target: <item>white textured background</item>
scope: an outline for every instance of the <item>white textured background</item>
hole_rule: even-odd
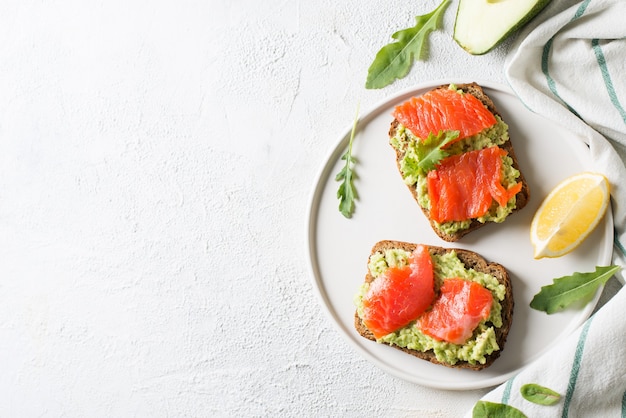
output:
[[[469,408],[484,391],[454,392],[437,391],[400,381],[368,363],[349,347],[325,315],[314,294],[306,256],[306,213],[315,176],[340,135],[351,123],[358,100],[364,112],[385,97],[418,82],[449,77],[504,82],[503,63],[508,43],[485,56],[473,57],[461,50],[451,39],[456,0],[446,11],[443,31],[432,33],[429,61],[417,64],[407,78],[379,91],[364,90],[366,72],[376,51],[390,40],[391,33],[413,24],[414,16],[433,10],[439,0],[342,1],[230,0],[186,1],[14,1],[0,2],[0,417],[222,416],[342,416],[455,417]]]

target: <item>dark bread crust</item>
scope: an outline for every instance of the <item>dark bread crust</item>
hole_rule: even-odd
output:
[[[507,151],[513,162],[513,167],[520,172],[520,176],[517,180],[522,183],[522,189],[516,195],[516,205],[512,213],[520,210],[527,204],[530,197],[530,190],[520,168],[510,138],[499,147]],[[465,235],[475,230],[492,222],[482,223],[477,220],[472,220],[469,228],[457,231],[453,234],[447,234],[437,228],[436,224],[429,216],[428,210],[423,208],[418,202],[418,205],[429,221],[434,232],[443,240],[449,242],[455,242]],[[492,101],[478,84],[473,83],[455,85],[457,88],[478,98],[487,108],[490,112],[504,120]],[[389,138],[395,136],[399,123],[395,118],[391,124],[389,132]],[[396,162],[399,171],[400,165],[405,153],[394,148],[396,155]],[[416,185],[407,186],[417,203],[418,198]],[[447,89],[450,85],[442,85],[434,89]]]
[[[455,365],[439,362],[432,350],[422,351],[408,349],[391,344],[383,343],[411,355],[430,362],[452,368],[459,368],[475,370],[481,370],[491,365],[500,355],[505,345],[512,322],[514,302],[511,282],[507,271],[502,265],[492,262],[488,262],[480,255],[472,251],[461,249],[451,249],[428,245],[430,255],[441,255],[454,250],[457,256],[466,267],[481,272],[489,274],[497,278],[498,282],[505,286],[505,299],[501,301],[502,311],[502,327],[495,329],[496,340],[500,349],[487,356],[485,364],[471,364],[465,361],[459,361]],[[376,243],[372,249],[370,256],[377,252],[389,249],[401,249],[411,252],[415,250],[417,244],[399,241],[386,240]],[[369,340],[376,341],[375,337],[364,324],[359,316],[355,312],[355,328],[360,335]],[[370,283],[375,279],[368,271],[364,281]]]

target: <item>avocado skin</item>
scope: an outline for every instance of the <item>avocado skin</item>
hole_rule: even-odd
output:
[[[545,8],[552,0],[529,0],[535,3],[532,9],[523,17],[517,22],[503,35],[495,42],[491,45],[488,48],[476,51],[465,45],[464,46],[463,40],[457,38],[456,28],[460,10],[464,0],[460,0],[457,9],[454,31],[453,37],[457,44],[467,52],[473,55],[483,55],[489,52],[502,43],[506,39],[524,26]],[[503,2],[507,0],[499,0]]]

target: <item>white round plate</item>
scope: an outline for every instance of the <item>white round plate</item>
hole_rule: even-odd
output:
[[[528,205],[501,224],[491,224],[469,234],[456,243],[446,243],[435,235],[401,178],[396,166],[395,153],[387,141],[392,109],[409,98],[451,81],[435,81],[404,91],[385,101],[359,118],[353,146],[353,155],[357,160],[355,186],[359,196],[353,217],[347,220],[339,213],[335,176],[343,166],[341,155],[346,151],[352,127],[352,120],[322,167],[311,197],[308,218],[308,249],[314,282],[323,306],[339,330],[358,351],[377,366],[395,376],[429,387],[454,390],[478,389],[500,384],[576,329],[591,314],[599,296],[600,290],[590,303],[551,315],[531,309],[529,303],[542,286],[552,283],[552,279],[578,272],[594,271],[596,265],[610,265],[613,233],[610,209],[601,225],[576,250],[560,258],[535,260],[529,237],[529,227],[533,216],[542,200],[557,183],[569,176],[589,169],[590,152],[582,139],[545,118],[529,111],[506,86],[477,81],[492,99],[510,129],[510,136],[522,171],[529,185],[531,196]],[[505,348],[493,365],[481,371],[461,370],[435,365],[408,355],[394,348],[364,339],[353,328],[355,309],[353,299],[365,277],[367,260],[373,244],[385,239],[467,249],[477,252],[487,259],[504,265],[511,276],[515,301],[513,321]]]

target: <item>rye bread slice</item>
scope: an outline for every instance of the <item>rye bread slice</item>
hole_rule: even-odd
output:
[[[483,223],[475,219],[471,221],[470,226],[465,229],[459,230],[452,234],[446,233],[438,228],[435,221],[430,219],[428,211],[419,204],[416,185],[407,185],[412,195],[420,208],[428,220],[435,233],[443,240],[449,242],[453,242],[457,241],[463,236],[492,222]],[[527,183],[522,173],[509,136],[509,139],[499,147],[507,151],[513,162],[513,167],[519,171],[520,175],[517,181],[522,183],[522,189],[516,195],[516,205],[512,213],[516,212],[523,208],[528,203],[530,196],[530,191]],[[484,104],[491,113],[498,116],[504,121],[504,119],[497,109],[494,103],[486,94],[480,85],[476,83],[468,83],[456,85],[457,88],[476,97]],[[393,147],[396,153],[396,161],[399,172],[401,171],[400,164],[406,152]],[[395,136],[399,123],[395,118],[390,125],[389,136],[391,138]],[[450,85],[442,85],[434,89],[447,89]]]
[[[428,245],[431,256],[437,254],[441,255],[454,250],[457,256],[466,267],[494,276],[498,281],[505,286],[505,295],[504,300],[500,302],[502,307],[502,326],[495,329],[496,340],[500,349],[487,356],[485,364],[474,364],[464,361],[459,361],[453,365],[438,361],[432,350],[421,351],[400,347],[393,344],[383,343],[400,350],[408,354],[430,362],[452,368],[458,368],[476,370],[480,370],[490,366],[499,357],[505,346],[506,341],[512,322],[514,301],[511,282],[507,270],[501,264],[486,261],[482,256],[472,251],[455,248],[446,248]],[[412,253],[418,244],[398,241],[384,240],[378,242],[372,247],[370,257],[377,252],[382,252],[388,249],[402,249]],[[357,313],[355,313],[354,327],[361,336],[372,341],[377,341],[372,333],[365,325]],[[365,282],[370,283],[375,279],[368,271],[365,277]]]

